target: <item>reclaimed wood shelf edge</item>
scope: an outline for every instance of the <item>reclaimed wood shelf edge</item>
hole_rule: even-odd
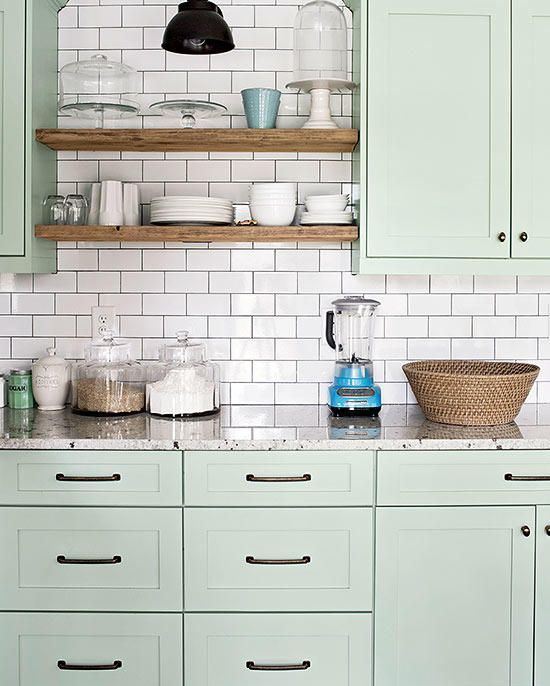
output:
[[[204,225],[168,226],[79,226],[57,225],[36,225],[35,230],[35,237],[56,241],[129,242],[294,242],[302,241],[329,242],[346,242],[358,240],[358,227],[353,225],[277,226],[209,226]]]
[[[352,152],[358,141],[358,129],[190,129],[36,129],[36,140],[54,150],[75,151],[194,152]]]

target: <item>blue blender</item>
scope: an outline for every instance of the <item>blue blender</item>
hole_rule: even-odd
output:
[[[371,357],[374,317],[380,302],[356,296],[332,301],[333,309],[326,314],[326,341],[336,352],[335,379],[329,390],[329,406],[333,414],[338,417],[360,416],[377,417],[381,409],[381,392],[379,387],[374,384],[373,375],[373,365]]]

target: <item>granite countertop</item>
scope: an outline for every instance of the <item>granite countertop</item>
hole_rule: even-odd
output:
[[[300,450],[333,449],[361,450],[392,449],[550,449],[550,405],[525,405],[516,423],[500,427],[482,428],[451,427],[428,422],[416,405],[384,406],[379,420],[357,419],[338,419],[331,416],[326,406],[241,406],[224,406],[220,414],[212,418],[197,420],[170,420],[141,414],[120,418],[98,418],[75,415],[68,409],[58,412],[0,409],[0,449],[58,449],[151,450]]]

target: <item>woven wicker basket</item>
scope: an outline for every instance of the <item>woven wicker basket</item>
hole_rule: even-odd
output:
[[[428,360],[404,364],[403,370],[424,413],[429,420],[445,424],[468,426],[490,426],[506,424],[514,421],[527,397],[540,371],[539,367],[531,364],[466,360]]]

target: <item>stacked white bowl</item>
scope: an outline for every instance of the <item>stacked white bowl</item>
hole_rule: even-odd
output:
[[[260,225],[271,226],[286,226],[292,224],[296,212],[297,202],[297,185],[294,183],[259,183],[251,186],[250,191],[250,210],[252,218]]]
[[[353,223],[353,212],[346,209],[349,203],[349,195],[341,194],[335,194],[333,195],[324,195],[310,196],[306,198],[305,202],[307,210],[302,214],[301,223],[305,225],[310,224],[349,224]]]

